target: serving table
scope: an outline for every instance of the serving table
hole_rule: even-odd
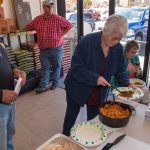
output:
[[[87,147],[87,150],[101,150],[109,141],[110,143],[112,142],[118,137],[123,134],[126,134],[125,138],[116,145],[111,148],[110,150],[142,150],[140,149],[146,150],[150,150],[150,119],[146,119],[145,116],[145,111],[147,107],[148,106],[139,103],[133,102],[127,102],[131,105],[135,107],[136,111],[135,115],[134,115],[130,118],[129,122],[125,127],[119,128],[113,128],[106,126],[100,122],[99,117],[100,116],[98,116],[88,122],[96,122],[101,125],[107,130],[108,136],[107,138],[101,145],[93,147]],[[118,100],[115,101],[123,101],[118,99]],[[125,103],[127,103],[126,101]]]
[[[99,150],[104,147],[105,144],[109,142],[113,142],[117,137],[123,134],[124,134],[128,135],[119,143],[115,146],[114,146],[109,150],[129,150],[127,149],[139,150],[143,149],[144,150],[150,150],[150,119],[146,119],[145,116],[145,111],[147,107],[148,106],[139,103],[133,102],[129,102],[132,106],[136,107],[136,111],[135,115],[130,118],[129,122],[125,127],[119,128],[114,128],[106,127],[106,129],[108,132],[108,137],[106,141],[99,146],[94,148],[90,148],[90,149],[95,150]],[[90,121],[94,122],[92,121],[99,123],[103,125],[100,121],[98,116]],[[122,100],[118,100],[116,101],[120,101]]]

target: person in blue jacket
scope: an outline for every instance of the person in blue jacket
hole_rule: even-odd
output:
[[[0,42],[0,83],[0,150],[14,150],[13,140],[13,136],[15,132],[15,101],[17,98],[17,94],[14,90],[14,77],[17,78],[22,77],[22,85],[25,84],[26,80],[26,76],[25,72],[17,69],[13,66],[10,64],[4,45]]]
[[[126,86],[130,85],[129,80],[127,73],[127,68],[124,57],[122,45],[118,42],[126,35],[128,28],[127,21],[125,17],[118,15],[111,15],[107,20],[104,26],[103,31],[89,34],[82,38],[78,44],[73,55],[70,69],[66,77],[65,81],[66,97],[67,105],[66,112],[64,120],[63,131],[62,133],[68,136],[70,135],[70,130],[75,123],[77,117],[82,106],[87,105],[87,119],[89,120],[94,118],[98,113],[98,109],[99,105],[103,103],[106,97],[106,93],[110,85],[111,77],[114,76],[120,82],[121,86]]]

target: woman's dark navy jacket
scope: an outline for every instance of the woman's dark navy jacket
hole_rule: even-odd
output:
[[[73,55],[70,69],[66,77],[65,82],[66,94],[77,103],[82,106],[87,102],[88,98],[91,93],[94,86],[96,86],[99,75],[104,63],[104,54],[101,45],[101,40],[102,32],[95,32],[97,33],[93,33],[89,34],[82,38],[82,39],[77,46]],[[109,49],[109,53],[107,59],[106,68],[105,72],[103,76],[109,83],[110,81],[112,76],[115,76],[122,86],[127,86],[129,85],[129,81],[127,73],[127,68],[124,57],[123,52],[123,48],[121,44],[120,43]],[[101,98],[101,102],[103,102],[105,98],[107,89],[108,87],[101,86],[101,92],[100,94]]]

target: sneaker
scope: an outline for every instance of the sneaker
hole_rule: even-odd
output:
[[[39,94],[47,91],[48,89],[48,87],[43,87],[45,88],[38,88],[35,90],[37,94]]]
[[[53,90],[57,88],[58,84],[54,83],[53,83],[50,88],[50,90]]]

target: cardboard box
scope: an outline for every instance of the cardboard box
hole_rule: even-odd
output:
[[[5,19],[4,21],[0,21],[0,34],[4,34],[9,33],[8,24],[7,26],[7,21]]]
[[[10,19],[6,19],[8,27],[9,32],[16,32],[16,23],[14,19],[12,18],[8,18]]]
[[[4,11],[3,7],[0,7],[0,21],[4,21],[5,20]]]

